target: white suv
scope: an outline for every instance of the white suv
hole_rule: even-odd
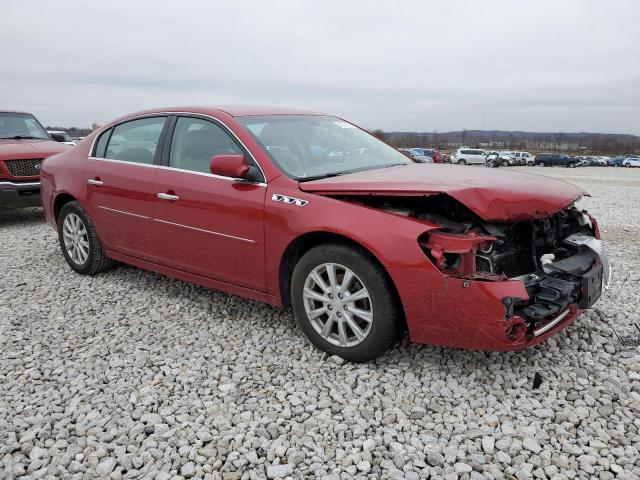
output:
[[[466,147],[464,147],[457,150],[451,157],[451,163],[462,165],[471,164],[479,164],[486,165],[486,157],[487,153],[483,150],[477,149],[473,149]]]

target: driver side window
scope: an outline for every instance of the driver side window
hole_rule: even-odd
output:
[[[242,150],[230,136],[221,127],[210,121],[198,118],[186,117],[179,117],[176,122],[171,145],[169,160],[170,167],[204,173],[210,173],[210,161],[212,156],[227,154],[243,154]]]

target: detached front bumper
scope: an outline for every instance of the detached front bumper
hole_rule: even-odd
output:
[[[579,247],[578,254],[561,261],[547,264],[544,270],[524,277],[502,281],[456,278],[442,275],[437,272],[421,272],[391,269],[390,273],[398,289],[406,315],[410,339],[418,343],[488,351],[506,351],[523,349],[543,342],[573,322],[580,314],[581,310],[589,308],[598,300],[610,277],[610,263],[600,240],[586,236],[574,239]]]
[[[40,189],[40,181],[24,182],[17,182],[4,180],[0,180],[0,208],[15,208],[34,207],[41,206]]]

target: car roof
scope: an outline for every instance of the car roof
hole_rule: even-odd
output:
[[[313,115],[326,115],[328,114],[298,109],[281,107],[265,106],[237,105],[222,105],[218,106],[200,105],[190,106],[178,106],[162,108],[156,108],[137,112],[129,114],[121,118],[157,113],[169,113],[173,112],[188,113],[196,113],[207,114],[215,116],[226,115],[233,117],[246,116],[273,115],[290,115],[294,114]]]
[[[29,112],[12,110],[0,110],[0,113],[12,113],[21,114],[32,115],[33,117],[33,114]]]

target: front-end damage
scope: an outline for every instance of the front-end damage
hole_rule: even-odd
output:
[[[462,284],[462,295],[470,296],[475,286],[485,292],[478,297],[485,301],[500,302],[502,314],[499,320],[487,319],[484,333],[505,345],[504,350],[522,348],[542,340],[573,320],[581,310],[591,307],[608,285],[610,277],[610,264],[599,236],[597,224],[587,213],[571,205],[550,215],[515,221],[485,221],[463,205],[445,194],[417,197],[353,196],[340,199],[393,213],[422,220],[432,227],[417,240],[426,256],[441,274],[449,278],[448,285]],[[437,316],[438,306],[431,306]],[[476,323],[481,323],[483,319],[479,317]]]

